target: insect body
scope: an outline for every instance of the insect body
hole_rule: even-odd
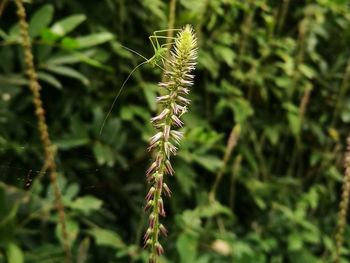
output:
[[[136,66],[129,74],[123,83],[116,96],[101,126],[100,131],[100,136],[101,134],[106,122],[113,109],[115,104],[123,89],[126,83],[134,72],[140,67],[145,64],[149,64],[153,67],[158,67],[164,70],[164,69],[160,64],[164,65],[165,63],[169,48],[174,44],[174,37],[169,37],[158,34],[166,33],[169,31],[178,31],[181,29],[169,29],[167,30],[162,30],[154,31],[153,35],[149,36],[150,41],[154,50],[154,55],[148,59],[144,56],[137,52],[127,47],[123,46],[122,47],[135,54],[141,57],[145,60]],[[159,42],[160,39],[166,40],[166,43],[160,45]]]
[[[164,60],[167,54],[168,50],[166,47],[160,47],[159,49],[155,50],[155,54],[148,60],[148,63],[153,67],[160,66],[156,64],[160,63],[158,62]]]

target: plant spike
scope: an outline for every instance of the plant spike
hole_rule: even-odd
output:
[[[151,185],[150,189],[146,197],[146,202],[145,211],[150,210],[149,221],[149,225],[144,237],[144,246],[150,248],[150,254],[149,263],[159,263],[159,256],[163,254],[164,250],[159,241],[159,233],[167,236],[167,230],[159,221],[159,216],[166,217],[162,195],[164,189],[165,195],[170,196],[171,192],[168,186],[164,181],[165,175],[173,175],[175,172],[171,164],[170,159],[171,155],[175,155],[177,150],[174,144],[178,144],[183,135],[182,133],[176,130],[176,127],[182,127],[183,123],[180,118],[186,111],[190,101],[185,97],[188,93],[188,88],[192,86],[194,76],[190,73],[195,69],[197,54],[197,41],[193,30],[190,25],[186,25],[176,36],[174,46],[167,61],[166,68],[169,69],[163,73],[166,75],[166,81],[159,84],[159,86],[167,91],[167,95],[162,96],[157,98],[157,102],[163,109],[159,115],[151,119],[151,121],[157,132],[150,140],[149,150],[153,151],[155,158],[146,173],[147,180]]]

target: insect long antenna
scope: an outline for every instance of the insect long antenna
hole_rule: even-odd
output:
[[[125,46],[121,45],[121,47],[139,56],[145,60],[149,60],[144,56],[142,55],[138,52]]]
[[[108,118],[112,111],[116,102],[122,91],[126,83],[134,72],[141,66],[149,62],[148,61],[148,60],[143,62],[138,65],[132,70],[124,81],[122,85],[114,99],[112,104],[105,118],[104,119],[100,129],[99,135],[101,135],[104,127]]]

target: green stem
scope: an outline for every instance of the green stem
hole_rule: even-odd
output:
[[[349,57],[342,82],[340,88],[336,101],[336,103],[333,114],[331,125],[331,127],[335,127],[336,126],[340,110],[344,104],[344,100],[343,99],[349,88],[350,74],[350,57]]]
[[[155,228],[154,226],[154,231],[152,236],[151,253],[151,257],[154,261],[154,263],[158,263],[158,254],[156,248],[156,244],[158,243],[159,229],[158,224],[159,226],[159,210],[158,203],[160,199],[161,196],[160,189],[157,189],[154,196],[154,201],[152,214],[155,216],[154,222]]]

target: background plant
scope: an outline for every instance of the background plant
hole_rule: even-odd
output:
[[[171,234],[164,245],[167,252],[163,262],[306,262],[330,262],[335,251],[334,237],[343,170],[342,161],[349,129],[349,30],[350,18],[348,0],[280,1],[265,0],[253,1],[225,0],[211,1],[177,0],[176,5],[175,28],[188,23],[194,25],[199,39],[199,50],[196,88],[191,91],[191,111],[186,117],[185,137],[174,165],[177,174],[170,186],[174,194],[167,207],[166,224]],[[143,198],[147,191],[144,182],[144,171],[148,164],[147,141],[153,132],[149,119],[156,111],[157,82],[161,79],[161,71],[146,65],[134,74],[118,101],[100,137],[100,126],[118,89],[126,76],[142,60],[121,48],[120,43],[150,57],[153,51],[146,38],[156,29],[167,29],[170,3],[158,0],[135,1],[107,0],[101,2],[57,0],[49,2],[36,0],[26,5],[44,103],[52,139],[57,148],[57,163],[62,176],[60,181],[70,232],[74,258],[80,258],[80,262],[147,262],[148,256],[140,247],[147,218],[142,214]],[[27,92],[14,2],[7,1],[0,18],[0,119],[2,127],[0,134],[0,252],[0,261],[10,257],[13,262],[62,262],[63,254],[58,233],[56,235],[57,215],[53,210],[53,196],[46,176],[39,180],[43,156],[30,97]],[[239,138],[228,160],[224,158],[230,133],[236,125],[240,126]],[[222,176],[214,201],[207,196],[221,168]],[[349,255],[349,239],[345,238],[342,254],[343,263]],[[24,189],[29,178],[33,180],[29,191]],[[345,235],[350,233],[346,224]]]

